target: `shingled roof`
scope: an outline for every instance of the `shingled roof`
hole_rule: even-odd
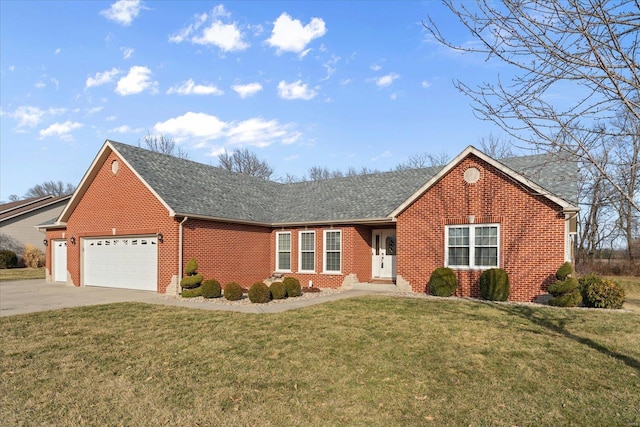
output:
[[[227,171],[221,168],[158,153],[113,141],[106,141],[106,148],[111,147],[131,166],[176,216],[190,216],[271,225],[315,223],[379,221],[390,220],[390,214],[411,197],[445,167],[403,170],[340,178],[284,184]],[[574,163],[554,160],[550,155],[535,155],[500,160],[501,164],[532,181],[549,194],[575,206],[576,180],[576,168]]]

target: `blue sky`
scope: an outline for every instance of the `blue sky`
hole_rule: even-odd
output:
[[[482,58],[454,53],[432,41],[420,22],[430,16],[458,43],[471,42],[470,36],[439,2],[207,2],[99,1],[0,1],[0,109],[0,199],[5,200],[12,194],[23,195],[30,186],[49,180],[78,184],[106,138],[135,145],[148,133],[173,137],[192,160],[215,165],[220,151],[248,148],[274,167],[274,177],[304,176],[312,165],[345,171],[350,167],[390,170],[414,154],[447,152],[452,158],[469,145],[479,145],[479,138],[502,134],[493,124],[475,119],[468,99],[453,87],[452,80],[461,79],[469,83],[495,79],[500,69]]]

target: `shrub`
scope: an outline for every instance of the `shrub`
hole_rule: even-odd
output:
[[[559,307],[576,307],[581,303],[582,299],[580,292],[574,289],[574,291],[556,296],[549,300],[549,305]]]
[[[573,270],[573,268],[570,262],[565,262],[556,272],[556,278],[561,281],[564,281],[568,276],[572,274]]]
[[[184,271],[185,275],[190,276],[195,275],[197,272],[198,266],[197,262],[195,258],[191,258],[187,264]]]
[[[574,291],[578,288],[579,284],[578,280],[574,278],[568,278],[561,281],[556,282],[548,286],[548,292],[553,295],[557,296]]]
[[[238,283],[234,282],[229,282],[231,283],[226,284],[224,288],[224,292],[223,294],[226,299],[230,301],[236,301],[241,299],[243,294],[243,289]]]
[[[273,299],[283,299],[287,298],[287,289],[283,282],[279,282],[277,281],[272,283],[269,287],[270,292]]]
[[[481,275],[479,281],[481,295],[483,299],[494,301],[505,301],[508,299],[510,288],[508,276],[507,272],[500,268],[493,268],[484,271]]]
[[[624,289],[615,282],[610,280],[601,278],[597,276],[590,275],[583,278],[586,280],[580,282],[580,291],[585,306],[594,308],[598,308],[621,309],[625,299],[625,294]]]
[[[554,297],[549,300],[549,305],[560,307],[577,307],[582,301],[582,297],[579,290],[579,283],[577,279],[565,276],[565,280],[560,280],[548,286],[548,292]],[[564,274],[558,274],[557,272],[556,276],[561,276]],[[563,266],[567,264],[566,262]],[[559,268],[558,272],[560,272]]]
[[[261,282],[256,282],[249,288],[248,295],[249,298],[252,303],[268,303],[271,299],[271,294],[269,288],[265,283]]]
[[[202,290],[201,286],[196,288],[188,289],[184,288],[182,289],[181,296],[184,298],[189,298],[198,297],[202,295]]]
[[[431,275],[428,284],[429,290],[432,295],[443,297],[449,297],[455,292],[457,285],[457,280],[454,272],[451,268],[441,267],[434,270]]]
[[[298,297],[302,295],[302,291],[301,286],[299,280],[293,277],[285,277],[283,280],[283,285],[284,283],[287,293],[287,297]]]
[[[31,244],[27,243],[25,246],[22,256],[26,267],[36,268],[43,267],[45,263],[45,256],[42,251]]]
[[[200,274],[196,274],[198,275],[193,275],[184,277],[181,281],[180,284],[183,289],[191,289],[198,288],[202,282],[203,278],[204,277]]]
[[[200,287],[202,296],[205,298],[218,298],[222,295],[221,291],[221,287],[220,283],[216,280],[205,280]]]
[[[13,251],[9,250],[0,250],[0,268],[4,269],[17,267],[18,261],[17,255]]]

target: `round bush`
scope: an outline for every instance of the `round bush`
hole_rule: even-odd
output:
[[[273,299],[283,299],[287,298],[287,291],[286,287],[283,282],[277,282],[277,281],[272,283],[269,287],[270,292]]]
[[[243,289],[238,283],[234,282],[229,282],[231,283],[226,284],[224,288],[224,292],[223,294],[226,299],[230,301],[236,301],[241,299],[243,294]]]
[[[577,279],[573,278],[567,278],[567,279],[553,283],[554,284],[549,285],[548,290],[549,293],[555,296],[558,296],[567,293],[572,292],[578,289],[579,283]]]
[[[571,273],[572,275],[573,269],[571,263],[567,262],[565,262],[556,272],[556,278],[561,281],[564,281]]]
[[[299,280],[293,277],[285,277],[283,281],[287,292],[287,297],[298,297],[302,295],[302,291],[301,286]]]
[[[443,297],[448,297],[454,294],[457,287],[457,280],[454,272],[451,268],[441,267],[434,270],[431,275],[428,284],[429,290],[432,295]]]
[[[481,296],[484,300],[499,301],[505,301],[508,299],[510,287],[509,282],[508,275],[505,270],[498,268],[493,268],[484,271],[481,275],[479,280]]]
[[[549,305],[559,307],[575,307],[579,305],[582,301],[582,297],[579,291],[576,288],[576,290],[553,297],[549,301]]]
[[[598,278],[596,275],[596,280],[591,280],[580,286],[580,292],[585,306],[593,308],[597,308],[618,309],[622,308],[625,298],[625,293],[623,288],[619,286],[616,282],[606,279]]]
[[[249,298],[252,303],[268,303],[271,299],[271,294],[269,288],[265,283],[261,282],[256,282],[249,288],[248,295]]]
[[[202,295],[201,291],[201,287],[196,287],[198,288],[193,288],[189,289],[183,288],[181,294],[182,298],[189,298],[198,297]]]
[[[222,295],[221,291],[221,287],[220,283],[216,280],[205,280],[200,287],[203,298],[218,298]]]
[[[200,273],[196,275],[188,276],[183,278],[180,283],[181,287],[184,289],[193,289],[198,287],[202,284],[203,277]]]
[[[198,266],[197,262],[195,258],[191,258],[187,264],[184,271],[187,276],[193,275],[197,273]]]
[[[18,259],[16,253],[10,250],[0,250],[0,268],[4,269],[13,268],[17,267]]]

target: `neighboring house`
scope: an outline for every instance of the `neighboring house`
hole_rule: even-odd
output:
[[[28,242],[43,251],[45,250],[44,241],[45,237],[44,233],[36,228],[38,225],[56,218],[60,215],[64,207],[71,197],[71,195],[56,197],[49,195],[7,203],[0,205],[0,249],[8,249],[14,251],[19,256],[21,256],[25,246]]]
[[[545,293],[559,265],[572,259],[572,234],[578,209],[576,201],[576,164],[547,154],[496,160],[470,146],[444,167],[397,171],[319,181],[284,184],[260,179],[106,140],[74,194],[56,222],[45,227],[49,243],[47,251],[48,278],[80,286],[104,286],[152,290],[161,293],[177,294],[184,267],[193,256],[199,264],[199,272],[224,284],[234,280],[247,287],[276,273],[297,277],[304,286],[347,288],[357,283],[380,282],[394,284],[398,290],[424,292],[432,270],[447,265],[455,270],[459,283],[457,295],[479,297],[479,276],[485,268],[502,267],[508,272],[511,284],[510,300],[530,301]]]

